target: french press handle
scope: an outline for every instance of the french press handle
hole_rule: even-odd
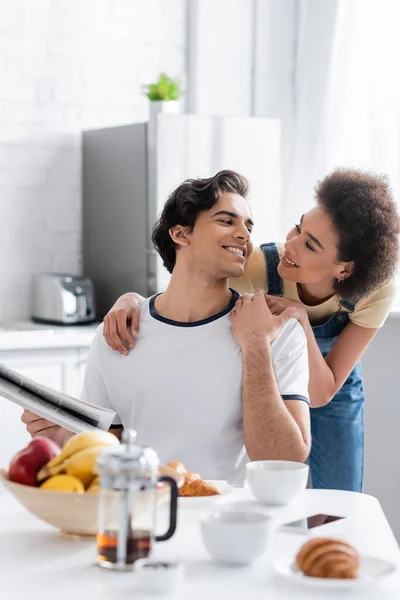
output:
[[[158,478],[158,482],[164,482],[168,484],[171,489],[170,506],[170,515],[169,528],[165,534],[154,537],[156,541],[165,541],[171,538],[176,531],[177,521],[178,494],[178,489],[176,481],[172,477],[166,476],[162,476]]]

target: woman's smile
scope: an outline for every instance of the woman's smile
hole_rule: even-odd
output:
[[[282,257],[281,261],[285,267],[290,268],[299,268],[299,265],[294,262],[295,261],[290,260],[286,254],[285,253]]]

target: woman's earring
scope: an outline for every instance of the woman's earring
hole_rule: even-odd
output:
[[[337,280],[339,283],[343,283],[344,281],[344,279],[342,279],[338,277],[337,276]]]

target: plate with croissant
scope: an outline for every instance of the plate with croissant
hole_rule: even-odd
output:
[[[275,568],[278,573],[296,584],[303,584],[311,586],[338,589],[349,589],[375,585],[396,571],[396,566],[388,561],[370,556],[359,554],[355,548],[344,540],[333,538],[312,538],[302,545],[296,556],[294,561],[276,563]]]
[[[192,504],[198,499],[204,500],[207,499],[214,499],[214,500],[231,492],[233,489],[226,481],[218,480],[204,480],[199,473],[195,472],[187,471],[186,467],[182,463],[176,462],[170,462],[167,466],[174,468],[183,478],[183,482],[178,491],[179,491],[180,501],[186,504]]]

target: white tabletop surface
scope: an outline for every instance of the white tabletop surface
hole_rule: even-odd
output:
[[[148,600],[158,597],[140,590],[134,572],[118,573],[105,570],[95,565],[95,542],[67,539],[56,530],[27,513],[11,496],[0,491],[0,541],[0,598],[39,600],[54,598],[58,600],[107,600]],[[289,582],[276,575],[272,566],[275,561],[291,558],[306,539],[304,535],[275,531],[271,538],[268,551],[250,567],[224,567],[211,562],[201,541],[198,518],[207,508],[207,501],[198,508],[180,506],[178,531],[170,541],[157,544],[153,556],[162,559],[181,559],[184,570],[183,583],[171,597],[190,600],[218,599],[241,600],[282,600],[327,598],[332,600],[346,597],[379,600],[400,598],[400,576],[397,572],[376,589],[349,592],[314,589]],[[400,555],[399,548],[378,501],[371,496],[339,491],[307,490],[291,506],[281,509],[262,509],[273,514],[275,524],[317,513],[346,515],[346,519],[325,526],[317,534],[343,538],[353,544],[361,553],[389,560],[400,568]],[[247,489],[238,489],[212,505],[214,510],[229,502],[253,509],[258,507]]]

